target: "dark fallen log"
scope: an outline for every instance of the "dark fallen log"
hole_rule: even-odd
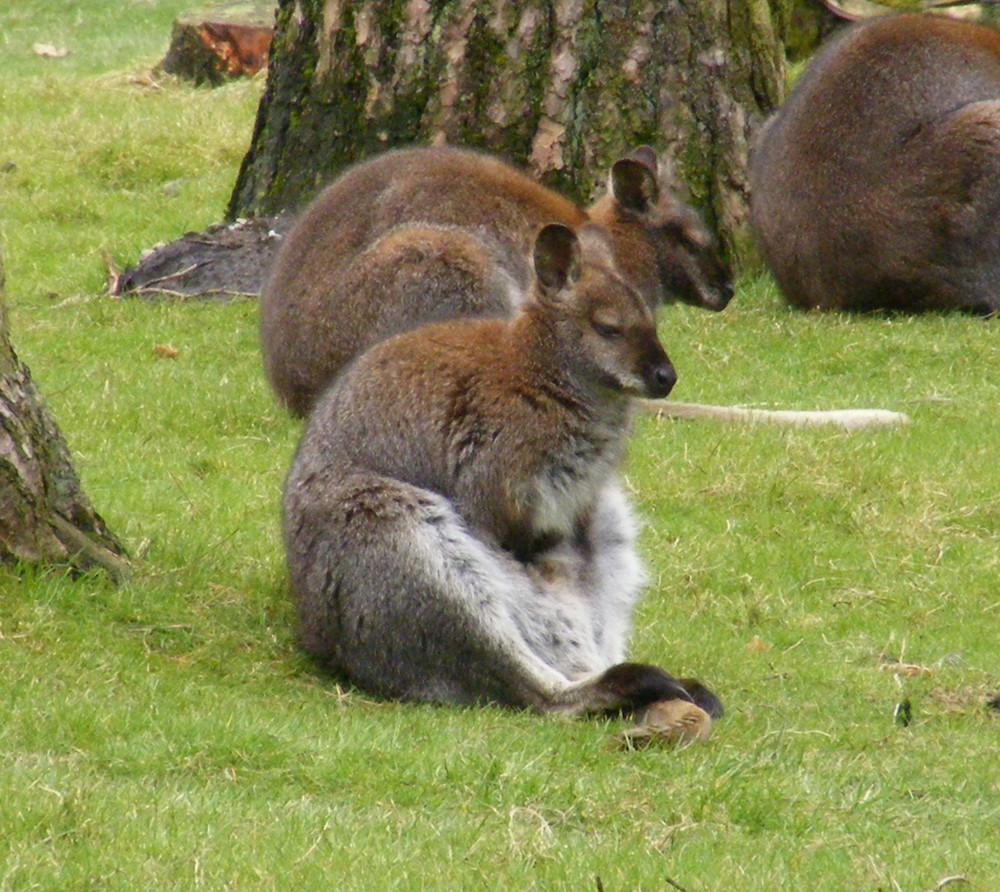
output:
[[[114,296],[171,297],[186,299],[246,296],[258,297],[281,238],[292,223],[291,215],[241,220],[231,224],[216,224],[201,232],[190,232],[170,243],[158,245],[145,252],[138,262],[119,273],[109,264],[109,293]]]

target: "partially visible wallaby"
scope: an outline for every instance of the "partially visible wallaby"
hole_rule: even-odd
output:
[[[769,266],[786,298],[793,304],[811,309],[864,311],[880,309],[913,312],[956,309],[992,315],[1000,305],[1000,35],[990,27],[927,15],[901,15],[875,19],[849,28],[821,51],[759,136],[750,163],[752,218]]]
[[[463,704],[485,702],[571,714],[632,710],[661,699],[688,698],[715,716],[722,713],[718,699],[697,682],[677,681],[657,667],[622,662],[632,608],[643,575],[633,547],[633,523],[617,479],[633,396],[664,397],[675,383],[675,373],[658,340],[650,307],[614,268],[609,240],[593,223],[574,230],[554,223],[539,231],[533,255],[537,281],[512,319],[460,319],[425,326],[380,342],[351,363],[316,403],[284,485],[283,531],[301,644],[326,667],[371,694],[391,698]]]
[[[531,283],[530,256],[532,239],[540,226],[555,221],[577,229],[590,219],[604,224],[611,233],[617,266],[652,307],[675,298],[715,310],[724,309],[732,294],[732,283],[696,213],[672,197],[660,179],[655,152],[643,147],[612,165],[608,194],[586,211],[505,164],[487,155],[453,148],[413,148],[388,152],[351,168],[325,190],[304,213],[283,242],[261,299],[261,333],[265,372],[279,399],[296,415],[306,414],[325,385],[346,362],[374,341],[425,322],[469,315],[510,315]]]

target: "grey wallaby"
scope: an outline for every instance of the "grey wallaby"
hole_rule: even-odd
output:
[[[617,266],[651,306],[678,299],[714,310],[723,310],[734,292],[729,273],[715,251],[713,241],[694,211],[672,197],[661,179],[655,152],[644,146],[611,166],[609,192],[586,211],[497,159],[480,153],[443,146],[393,150],[352,167],[323,191],[297,222],[281,246],[260,302],[261,337],[266,374],[278,398],[296,415],[305,415],[323,388],[347,361],[375,341],[421,323],[470,315],[507,315],[517,307],[531,281],[530,257],[532,240],[539,227],[554,221],[577,229],[591,219],[604,225],[611,234]]]
[[[686,698],[717,717],[723,707],[698,681],[679,681],[654,666],[623,662],[631,614],[643,576],[634,548],[633,520],[616,476],[629,426],[631,396],[664,397],[675,383],[675,372],[658,340],[650,306],[615,269],[610,239],[600,226],[549,224],[540,230],[532,252],[536,278],[523,302],[510,318],[467,318],[432,324],[380,341],[349,365],[319,400],[305,428],[282,497],[284,539],[301,645],[325,667],[377,697],[459,704],[492,702],[512,707],[570,714],[632,711],[658,700]]]
[[[847,29],[820,52],[756,140],[750,167],[752,219],[770,269],[789,303],[802,307],[829,310],[917,312],[954,309],[993,315],[1000,304],[1000,34],[990,27],[928,15],[909,14],[874,19]]]

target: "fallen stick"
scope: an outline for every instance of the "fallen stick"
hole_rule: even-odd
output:
[[[646,410],[661,416],[686,419],[707,418],[728,421],[773,423],[800,427],[829,425],[838,426],[843,430],[850,431],[868,427],[902,425],[909,423],[909,417],[902,413],[881,409],[859,409],[799,411],[793,410],[770,410],[676,402],[661,400],[648,400],[642,402]]]

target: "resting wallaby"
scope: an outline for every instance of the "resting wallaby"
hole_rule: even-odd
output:
[[[616,476],[630,419],[630,396],[666,396],[676,375],[659,342],[650,308],[614,268],[608,238],[593,223],[574,230],[554,223],[541,229],[534,247],[535,284],[511,319],[462,319],[433,324],[379,342],[348,366],[319,400],[307,424],[286,481],[283,502],[284,540],[302,647],[329,669],[372,694],[390,698],[464,704],[483,702],[571,714],[630,711],[660,699],[691,699],[712,715],[722,714],[718,699],[697,682],[678,682],[657,667],[622,662],[630,616],[643,574],[633,548],[633,524]]]
[[[279,398],[296,416],[306,414],[323,388],[346,362],[374,341],[425,322],[470,315],[510,315],[531,283],[530,256],[532,239],[540,226],[555,221],[577,229],[590,219],[604,224],[611,234],[617,266],[652,307],[675,298],[715,310],[724,309],[732,294],[732,283],[696,213],[672,197],[661,182],[655,153],[645,146],[611,166],[609,192],[586,211],[496,159],[466,150],[439,147],[393,150],[351,168],[322,192],[285,238],[261,298],[261,338],[266,375]]]
[[[912,312],[956,309],[992,315],[1000,305],[1000,34],[989,27],[926,15],[902,15],[875,19],[849,28],[820,52],[756,141],[750,168],[752,219],[770,269],[787,300],[800,307],[852,311],[890,310]]]

